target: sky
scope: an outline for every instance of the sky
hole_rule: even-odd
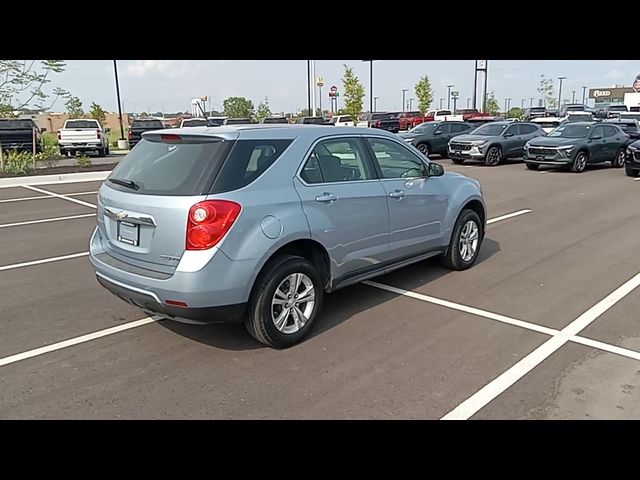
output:
[[[230,96],[243,96],[252,100],[255,106],[266,97],[273,112],[295,112],[307,106],[306,72],[306,60],[125,60],[117,62],[123,107],[126,112],[190,111],[190,101],[193,97],[210,96],[213,108],[221,110],[223,100]],[[494,91],[501,108],[506,96],[511,98],[510,106],[530,105],[530,97],[539,98],[537,90],[541,74],[554,79],[555,94],[558,95],[558,76],[568,77],[563,82],[563,99],[572,100],[572,91],[576,90],[576,101],[582,101],[582,87],[594,88],[618,85],[630,86],[640,71],[640,61],[620,60],[595,61],[581,60],[488,60],[488,92]],[[402,89],[408,89],[406,99],[415,98],[414,86],[422,75],[428,75],[434,91],[434,107],[439,107],[439,98],[444,98],[443,106],[447,106],[447,85],[456,85],[452,90],[459,92],[458,108],[467,107],[467,98],[472,98],[474,60],[383,60],[374,62],[374,96],[378,97],[377,111],[402,111]],[[53,77],[51,85],[65,88],[83,101],[85,112],[93,100],[109,111],[117,111],[113,64],[112,60],[67,60],[66,71]],[[342,91],[343,64],[349,65],[365,87],[364,111],[369,107],[369,64],[358,60],[316,60],[316,75],[323,78],[322,102],[323,110],[329,106],[328,87],[335,85]],[[59,101],[53,106],[52,111],[64,111],[63,102]]]

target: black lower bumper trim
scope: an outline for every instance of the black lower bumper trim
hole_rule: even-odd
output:
[[[177,321],[186,323],[205,324],[228,323],[242,323],[245,318],[247,303],[219,306],[194,308],[188,307],[183,308],[159,303],[151,296],[131,290],[115,284],[97,275],[98,282],[105,288],[122,300],[139,308],[152,315],[159,315]]]

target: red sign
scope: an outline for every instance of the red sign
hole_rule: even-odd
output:
[[[338,89],[335,85],[331,87],[330,90],[332,92],[337,92]]]

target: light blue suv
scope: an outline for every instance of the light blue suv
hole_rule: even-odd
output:
[[[117,296],[151,314],[191,323],[243,322],[257,340],[273,347],[288,347],[302,340],[309,332],[321,309],[324,294],[437,255],[452,269],[463,270],[475,263],[485,232],[486,210],[478,181],[449,172],[391,133],[376,129],[303,125],[245,125],[241,126],[202,127],[143,133],[143,139],[119,164],[99,190],[97,226],[90,240],[90,255],[99,283]]]

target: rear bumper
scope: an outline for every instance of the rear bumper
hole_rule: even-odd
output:
[[[76,144],[70,143],[63,144],[59,144],[59,148],[61,152],[66,151],[75,151],[94,150],[104,148],[100,141],[94,142],[80,142]]]
[[[195,308],[174,306],[160,303],[158,298],[151,292],[146,292],[142,290],[133,290],[108,278],[101,274],[96,274],[97,281],[105,288],[120,299],[141,309],[150,315],[158,315],[165,318],[185,323],[198,324],[231,323],[240,323],[244,321],[247,305],[246,303],[220,306]]]

